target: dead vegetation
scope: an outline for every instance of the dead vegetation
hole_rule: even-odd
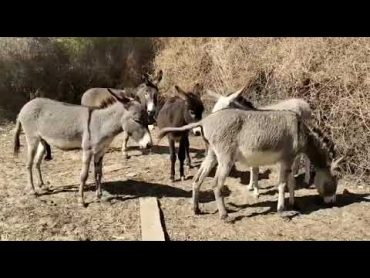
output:
[[[365,179],[370,173],[370,39],[366,38],[165,38],[158,41],[158,51],[154,62],[155,68],[164,70],[163,91],[170,91],[175,83],[188,89],[197,82],[220,93],[226,93],[239,89],[249,83],[249,90],[246,94],[256,105],[262,105],[289,97],[301,97],[308,101],[315,112],[314,118],[316,122],[336,144],[339,154],[346,154],[346,160],[342,165],[343,173],[350,174],[357,179]],[[208,108],[213,104],[205,97],[209,103]]]

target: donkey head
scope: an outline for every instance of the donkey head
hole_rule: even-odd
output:
[[[338,174],[336,170],[337,169],[339,164],[344,158],[343,156],[333,161],[332,161],[330,165],[329,165],[325,168],[316,170],[316,174],[314,179],[314,183],[316,186],[319,194],[323,199],[326,204],[335,203],[336,199],[336,194],[338,182]]]
[[[158,85],[162,79],[163,75],[163,71],[161,69],[154,78],[151,78],[148,74],[144,74],[142,77],[142,83],[139,87],[138,96],[142,101],[146,108],[148,115],[151,120],[155,120],[153,118],[156,112],[157,108],[157,100],[159,92],[158,87]]]
[[[187,124],[189,123],[196,122],[201,120],[204,109],[203,103],[202,103],[200,95],[201,95],[202,88],[199,83],[197,83],[191,92],[186,92],[176,85],[175,88],[178,96],[184,100],[185,100],[184,119]],[[201,135],[200,130],[196,130],[195,129],[194,134],[198,136]]]
[[[146,111],[141,104],[137,101],[126,97],[122,95],[115,94],[113,91],[108,88],[109,92],[117,102],[121,103],[125,111],[121,119],[122,129],[126,131],[135,141],[139,143],[140,148],[147,149],[152,147],[152,139],[150,133],[148,129],[148,116]]]

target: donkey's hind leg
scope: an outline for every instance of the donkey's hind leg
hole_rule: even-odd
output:
[[[194,214],[198,214],[200,213],[199,204],[199,191],[200,187],[204,180],[208,175],[217,163],[217,159],[213,150],[209,148],[206,157],[202,163],[198,171],[195,175],[193,179],[193,191],[192,195],[193,203],[193,210]]]
[[[28,187],[27,191],[28,194],[32,194],[36,196],[37,196],[37,193],[34,186],[32,169],[33,167],[33,163],[38,145],[39,143],[39,138],[34,137],[32,138],[27,138],[28,148],[27,153],[28,151],[26,166],[28,177],[28,183],[27,187]]]
[[[92,156],[92,152],[89,150],[83,150],[82,161],[82,168],[80,176],[79,198],[79,204],[85,207],[84,196],[84,189],[88,176],[89,168]]]
[[[46,186],[45,185],[42,176],[41,171],[41,167],[42,159],[45,153],[45,141],[41,140],[38,145],[37,152],[35,158],[35,165],[38,175],[38,181],[39,179],[38,187],[41,189]]]
[[[94,155],[94,171],[96,187],[96,199],[99,200],[101,199],[102,193],[101,186],[102,172],[103,154],[99,153]]]
[[[234,164],[230,158],[231,157],[223,156],[219,157],[218,155],[218,162],[219,162],[216,173],[214,181],[214,193],[218,210],[220,219],[222,220],[226,220],[228,219],[228,215],[225,207],[224,200],[223,195],[222,197],[221,191],[224,185],[226,179],[230,172],[233,165]]]

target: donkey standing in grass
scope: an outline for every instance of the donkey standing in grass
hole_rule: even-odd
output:
[[[109,89],[119,96],[128,98],[132,98],[140,102],[145,108],[147,112],[148,116],[148,124],[151,125],[155,122],[154,116],[155,116],[157,112],[157,101],[159,92],[158,85],[162,79],[163,75],[163,71],[161,69],[156,76],[157,77],[152,78],[147,74],[142,75],[142,83],[138,87],[134,88],[126,88],[122,90],[109,88]],[[91,88],[86,91],[83,95],[81,99],[81,105],[91,107],[100,107],[105,103],[109,104],[115,101],[115,98],[108,92],[107,88]],[[123,132],[123,136],[122,153],[125,158],[129,158],[127,151],[127,144],[129,139],[132,135],[128,131],[124,130]],[[47,152],[45,160],[51,160],[51,154],[50,147],[47,146]]]
[[[297,155],[302,152],[308,156],[316,171],[314,182],[320,195],[326,204],[335,202],[337,181],[334,171],[341,158],[329,164],[328,150],[324,147],[318,135],[302,121],[296,113],[289,111],[247,111],[239,109],[225,109],[211,114],[197,123],[193,123],[179,128],[163,128],[157,137],[162,138],[170,132],[183,132],[200,126],[203,130],[203,135],[209,146],[206,157],[193,180],[193,208],[195,213],[199,213],[199,188],[202,183],[214,166],[218,163],[217,169],[214,180],[214,192],[220,218],[226,219],[227,215],[221,191],[227,176],[237,160],[250,168],[280,163],[279,195],[277,208],[279,212],[285,209],[284,198],[286,184],[290,193],[289,204],[294,206],[294,198],[295,180],[291,170],[293,162]]]
[[[159,128],[169,127],[171,126],[180,127],[189,123],[196,122],[202,119],[202,115],[204,110],[204,107],[200,97],[201,91],[201,86],[197,83],[191,92],[186,92],[176,85],[175,87],[177,95],[167,100],[159,112],[157,119],[157,124]],[[178,157],[180,164],[179,172],[181,180],[185,180],[184,169],[184,161],[186,156],[188,166],[191,167],[190,148],[188,135],[188,131],[183,131],[179,132],[172,132],[167,134],[169,144],[171,165],[170,176],[170,180],[174,182],[176,155],[175,142],[179,142]],[[194,135],[201,135],[199,133]]]
[[[116,94],[108,88],[108,91],[116,101],[105,105],[101,108],[92,108],[64,103],[49,99],[43,98],[36,98],[24,105],[17,118],[15,130],[14,143],[14,154],[18,155],[20,144],[19,137],[22,126],[25,133],[28,147],[27,167],[28,179],[28,186],[33,194],[37,195],[34,185],[32,171],[34,159],[36,160],[36,167],[38,174],[40,190],[44,185],[40,168],[42,159],[47,143],[63,150],[82,149],[82,169],[80,178],[79,197],[79,203],[85,206],[84,199],[84,187],[87,179],[91,159],[94,159],[95,180],[97,189],[96,194],[97,199],[101,198],[102,161],[107,148],[110,144],[116,135],[125,130],[131,134],[134,139],[139,143],[140,147],[146,149],[152,147],[152,141],[150,133],[148,129],[148,116],[142,105],[138,102]]]
[[[212,111],[213,113],[226,108],[236,108],[246,110],[286,110],[294,112],[305,122],[309,122],[312,118],[312,111],[309,104],[305,100],[297,98],[293,98],[278,102],[274,104],[269,105],[260,107],[257,108],[242,95],[246,88],[240,90],[227,96],[223,96],[212,91],[208,90],[207,93],[217,99]],[[303,153],[298,155],[294,161],[292,168],[293,175],[297,175],[299,168],[299,159],[301,156],[304,158],[305,172],[305,183],[309,184],[310,180],[310,162],[307,156]],[[247,188],[249,190],[254,190],[254,195],[258,198],[259,194],[258,179],[259,167],[252,167],[250,173],[250,182]]]

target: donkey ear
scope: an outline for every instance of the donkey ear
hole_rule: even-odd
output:
[[[337,168],[339,168],[338,166],[341,161],[346,157],[342,156],[337,159],[332,161],[330,169],[331,173],[334,175]]]
[[[124,104],[125,105],[127,105],[131,100],[122,94],[120,95],[122,96],[120,96],[112,91],[110,88],[107,88],[108,92],[118,101]]]
[[[234,93],[233,93],[228,96],[227,97],[230,102],[236,99],[237,98],[243,93],[244,89],[245,88],[243,88],[239,90]]]
[[[179,87],[180,86],[175,85],[175,88],[178,96],[184,100],[187,100],[188,96],[186,92]]]
[[[201,92],[203,88],[199,83],[196,83],[193,89],[193,93],[199,96],[201,95]]]
[[[154,80],[156,81],[154,81],[156,85],[160,83],[159,82],[162,80],[163,75],[163,71],[161,70],[160,70],[157,75],[155,79]]]

